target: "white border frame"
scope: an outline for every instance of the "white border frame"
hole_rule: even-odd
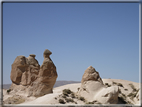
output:
[[[33,107],[39,106],[37,107],[51,106],[55,107],[56,106],[75,106],[73,107],[80,106],[84,106],[84,107],[88,106],[92,107],[90,106],[103,106],[107,107],[112,106],[112,107],[117,106],[142,106],[142,81],[141,77],[142,73],[141,74],[142,68],[142,46],[141,48],[142,44],[142,0],[87,0],[89,1],[85,0],[61,0],[63,1],[59,0],[1,0],[0,10],[1,12],[0,17],[1,15],[1,27],[0,25],[1,33],[1,48],[0,46],[1,52],[1,74],[0,72],[1,79],[0,83],[1,87],[2,90],[3,88],[3,28],[2,30],[3,26],[3,3],[17,3],[15,2],[24,3],[31,3],[40,2],[38,3],[42,2],[48,3],[52,2],[59,3],[67,2],[65,3],[139,3],[139,75],[140,91],[140,105],[121,104],[114,104],[116,105],[112,104],[106,105],[107,104],[97,105],[33,105],[35,104],[31,105],[27,105],[21,106],[19,104],[19,107],[32,106],[30,107],[34,106]],[[0,101],[1,100],[0,104],[3,104],[3,92],[1,92],[1,97]],[[8,107],[12,106],[14,107],[14,105],[7,104],[3,106]],[[0,105],[0,107],[2,106],[4,105]]]

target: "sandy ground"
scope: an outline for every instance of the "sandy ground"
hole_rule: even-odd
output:
[[[62,90],[65,89],[69,89],[73,91],[73,92],[77,92],[77,88],[79,88],[81,84],[82,83],[77,83],[73,84],[70,84],[58,87],[53,89],[53,93],[52,94],[48,94],[38,98],[33,101],[28,101],[22,104],[55,104],[59,102],[55,100],[55,96],[56,97],[62,94]]]
[[[58,87],[53,89],[53,93],[52,94],[48,94],[38,98],[32,97],[26,97],[28,96],[24,93],[17,93],[22,96],[26,99],[24,103],[18,104],[19,105],[32,105],[37,104],[35,105],[40,104],[38,105],[45,104],[52,104],[52,105],[56,104],[60,104],[58,100],[56,98],[60,96],[62,94],[62,90],[65,89],[69,89],[74,92],[76,93],[77,92],[79,87],[80,87],[81,83],[77,83],[73,84],[70,84]],[[122,87],[118,87],[122,90],[120,91],[126,95],[126,96],[133,91],[133,90],[129,84],[133,84],[136,89],[140,89],[139,83],[134,82],[125,80],[115,79],[103,79],[103,82],[104,84],[107,83],[111,85],[114,85],[113,82],[120,83],[124,86]],[[16,93],[11,93],[7,94],[6,90],[3,90],[3,94],[4,94],[3,100],[5,100],[9,97],[13,96]],[[131,102],[135,104],[139,104],[140,102],[136,100],[138,99],[133,99],[135,100]],[[78,100],[74,100],[78,103],[76,104],[84,104],[84,103]],[[71,104],[73,103],[68,103]]]

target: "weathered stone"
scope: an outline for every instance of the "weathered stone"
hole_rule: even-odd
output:
[[[30,54],[29,57],[27,57],[29,65],[31,65],[38,69],[40,68],[40,66],[38,62],[35,58],[36,55],[32,54]]]
[[[103,104],[117,104],[118,100],[118,87],[116,86],[111,86],[113,87],[103,88],[99,91],[98,92],[94,97],[94,100],[98,101]]]
[[[35,87],[37,87],[35,91],[33,90],[34,88],[32,90],[32,87],[29,89],[33,91],[34,96],[38,96],[36,97],[40,96],[50,93],[54,92],[52,90],[54,85],[56,81],[57,75],[56,68],[54,64],[50,58],[49,55],[50,57],[51,53],[50,51],[46,49],[44,52],[44,59],[43,63],[40,68],[40,71],[38,77],[39,77],[35,83],[34,84]],[[37,84],[41,83],[40,84],[40,85]],[[42,93],[39,93],[40,92]]]
[[[47,49],[46,48],[43,54],[44,58],[47,57],[53,53]],[[47,56],[46,57],[46,55],[47,55]]]
[[[95,81],[97,81],[103,84],[103,82],[99,75],[99,73],[95,70],[96,69],[91,66],[89,66],[85,71],[82,78],[81,83],[83,83],[87,81],[92,81],[90,80]]]
[[[22,75],[25,71],[27,71],[29,64],[28,66],[28,62],[25,56],[17,56],[13,64],[12,65],[11,76],[10,77],[13,83],[18,84],[16,85],[20,84]]]
[[[77,93],[78,95],[83,97],[89,102],[97,101],[98,102],[105,104],[116,104],[118,100],[118,87],[112,87],[106,88],[98,72],[91,66],[87,68],[84,73],[82,78],[81,85],[80,89],[79,90]]]
[[[56,81],[57,75],[56,68],[54,64],[50,58],[49,56],[53,53],[48,50],[47,48],[44,52],[44,61],[40,68],[40,66],[38,62],[35,58],[36,55],[32,54],[28,55],[30,56],[26,58],[25,56],[18,56],[15,60],[13,64],[12,63],[11,78],[12,82],[11,89],[15,91],[24,91],[29,94],[27,95],[30,96],[35,96],[37,97],[42,96],[46,94],[54,92],[52,90],[54,85]]]
[[[32,54],[30,54],[29,57],[27,57],[28,68],[27,71],[23,72],[21,79],[21,84],[25,86],[28,85],[29,85],[34,81],[37,79],[40,67],[39,63],[38,62],[35,58],[36,55]]]
[[[25,100],[22,96],[18,95],[14,95],[12,96],[7,98],[3,103],[4,104],[19,104],[25,102]],[[1,107],[2,107],[2,106],[1,105]]]

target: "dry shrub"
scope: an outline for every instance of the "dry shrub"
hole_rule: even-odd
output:
[[[123,87],[123,85],[121,83],[117,83],[118,86]]]
[[[134,86],[134,85],[130,83],[130,85],[129,83],[130,87],[134,90],[132,91],[137,91],[137,90]]]
[[[74,100],[70,98],[65,98],[66,102],[74,102]]]
[[[79,98],[81,101],[85,101],[85,98],[84,97],[80,97]]]
[[[64,89],[63,92],[64,95],[67,96],[69,96],[67,95],[72,93],[73,92],[69,89]]]
[[[59,103],[61,104],[65,104],[64,100],[63,99],[59,99]]]

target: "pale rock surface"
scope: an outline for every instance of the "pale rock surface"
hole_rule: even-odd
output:
[[[40,105],[45,104],[49,104],[50,107],[50,104],[56,105],[55,104],[59,105],[60,104],[58,100],[54,99],[61,95],[63,90],[65,89],[69,89],[74,92],[76,93],[77,92],[79,87],[80,87],[81,84],[80,83],[76,83],[74,84],[68,84],[63,86],[57,87],[53,89],[53,93],[48,94],[37,98],[32,101],[27,101],[21,104],[17,105],[17,106],[21,105],[19,106],[24,105],[25,107],[25,105],[29,106],[30,105],[37,104],[35,105],[39,104]],[[85,104],[79,101],[76,102],[79,104]]]
[[[98,72],[91,66],[89,66],[85,71],[82,78],[81,85],[80,90],[79,88],[78,95],[79,95],[83,97],[89,102],[97,101],[98,102],[105,104],[116,104],[118,100],[118,87],[114,87],[106,88]]]
[[[140,90],[139,90],[136,96],[137,100],[140,101]]]
[[[141,97],[137,97],[141,94],[139,93],[141,91],[138,91],[138,93],[136,94],[136,98],[135,96],[132,100],[130,96],[129,98],[129,94],[134,93],[135,93],[137,92],[136,91],[134,91],[131,85],[132,84],[136,90],[139,90],[140,89],[140,85],[139,87],[140,84],[138,83],[126,80],[116,79],[103,79],[104,85],[106,83],[112,86],[119,86],[119,90],[122,92],[119,92],[119,97],[122,96],[123,96],[126,102],[130,102],[130,104],[135,104],[139,105],[140,103],[140,99],[139,98]],[[117,85],[119,84],[122,84],[122,86]]]
[[[37,105],[41,106],[43,105],[46,106],[55,106],[60,104],[58,98],[56,101],[55,97],[56,98],[60,95],[61,95],[63,90],[65,89],[69,89],[74,92],[76,93],[78,92],[78,88],[80,88],[81,84],[82,83],[76,83],[74,84],[70,84],[54,88],[53,91],[53,93],[49,94],[47,94],[43,96],[37,98],[33,96],[27,97],[25,93],[23,92],[10,92],[8,95],[5,89],[3,89],[3,98],[4,102],[8,97],[11,97],[15,95],[15,94],[18,95],[22,96],[25,100],[26,98],[25,102],[17,105],[18,107],[21,106],[28,106],[32,105],[33,107],[34,103],[36,107]],[[102,79],[102,80],[104,84],[107,83],[111,85],[112,86],[116,86],[118,85],[114,85],[113,82],[120,83],[124,86],[122,87],[119,86],[119,89],[121,89],[121,91],[125,96],[126,94],[126,101],[130,101],[132,104],[133,107],[133,104],[139,106],[140,106],[140,101],[134,102],[133,101],[128,99],[127,95],[132,92],[132,90],[130,86],[129,85],[129,84],[133,84],[136,89],[139,89],[140,88],[139,83],[134,82],[125,80],[115,79]],[[78,103],[74,105],[76,106],[81,105],[86,105],[86,102],[82,102],[79,100],[73,99]],[[70,103],[66,103],[64,106],[68,106],[66,104],[72,104]],[[118,106],[123,106],[121,105],[115,105]],[[123,104],[125,103],[120,103]],[[112,106],[114,105],[109,105]],[[126,106],[128,105],[123,105]],[[102,92],[101,90],[100,92]],[[103,102],[102,104],[104,104]],[[94,104],[93,106],[95,106]],[[128,90],[125,90],[126,89]],[[96,95],[97,97],[97,94]],[[136,99],[137,101],[137,98]]]
[[[118,100],[118,87],[116,86],[113,87],[103,88],[94,96],[94,100],[98,101],[103,104],[117,104]]]

